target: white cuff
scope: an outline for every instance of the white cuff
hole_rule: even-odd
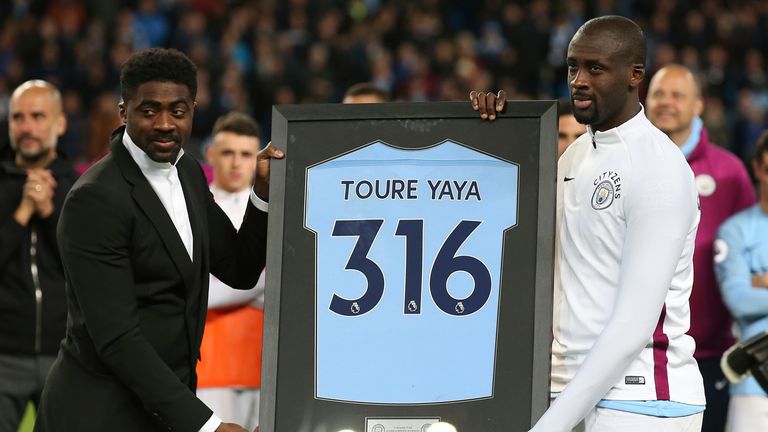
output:
[[[200,428],[198,432],[215,432],[216,429],[221,425],[222,421],[220,418],[218,418],[214,413],[209,420]]]
[[[254,192],[252,188],[251,187],[250,194],[250,199],[252,204],[258,209],[264,212],[268,212],[268,203],[263,200]]]

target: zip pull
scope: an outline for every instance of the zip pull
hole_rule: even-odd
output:
[[[35,311],[35,339],[34,344],[35,353],[38,354],[42,351],[42,308],[43,294],[39,276],[38,257],[38,235],[37,230],[33,227],[30,234],[30,270],[35,292]]]

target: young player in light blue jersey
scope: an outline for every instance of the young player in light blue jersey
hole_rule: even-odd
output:
[[[753,161],[754,172],[759,185],[759,200],[757,204],[731,217],[720,227],[715,244],[715,269],[725,303],[737,322],[741,340],[746,340],[768,330],[768,132],[764,132],[758,141]],[[731,386],[731,397],[728,416],[728,430],[736,432],[768,431],[768,399],[765,392],[752,376]]]

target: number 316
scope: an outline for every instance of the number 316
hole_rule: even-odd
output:
[[[430,294],[438,308],[447,314],[459,316],[472,314],[481,309],[491,294],[491,277],[490,272],[483,262],[472,256],[455,255],[458,249],[482,222],[462,220],[448,236],[440,248],[434,260],[429,279]],[[345,299],[334,293],[329,309],[337,314],[347,316],[358,316],[368,313],[380,302],[385,289],[384,275],[379,265],[367,256],[376,237],[384,221],[380,219],[366,220],[337,220],[333,229],[332,236],[358,236],[355,246],[344,269],[359,271],[366,278],[367,287],[362,296],[356,299]],[[421,314],[423,254],[423,220],[399,219],[395,235],[405,237],[405,279],[404,314]],[[448,291],[447,282],[452,273],[464,271],[471,276],[474,282],[472,293],[464,299],[454,298]]]

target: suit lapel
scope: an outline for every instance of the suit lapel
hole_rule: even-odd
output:
[[[198,296],[198,302],[188,302],[196,307],[188,312],[196,316],[196,327],[188,326],[188,335],[191,347],[199,347],[202,339],[202,335],[206,317],[208,300],[208,269],[207,262],[208,234],[206,222],[207,218],[207,205],[206,198],[207,188],[195,188],[195,183],[201,181],[194,178],[194,173],[200,169],[196,161],[186,157],[182,157],[178,164],[179,179],[184,193],[193,233],[194,244],[193,251],[193,259],[195,266],[196,282],[195,286],[198,287],[198,291],[190,292],[190,296]],[[198,357],[198,351],[193,350],[191,360],[194,365]]]
[[[195,268],[180,237],[176,228],[162,203],[122,143],[122,132],[125,128],[120,128],[112,135],[111,150],[116,163],[120,168],[125,179],[133,185],[132,195],[135,201],[155,228],[169,255],[182,277],[188,290],[195,286],[196,274]],[[196,244],[195,253],[199,249]]]
[[[178,172],[181,185],[184,192],[187,209],[193,234],[193,262],[200,264],[203,256],[204,237],[207,233],[204,229],[203,218],[206,216],[200,213],[206,208],[204,201],[205,197],[199,194],[194,187],[195,180],[191,176],[191,170],[197,168],[188,165],[197,162],[188,161],[186,157],[182,157],[178,164]]]

